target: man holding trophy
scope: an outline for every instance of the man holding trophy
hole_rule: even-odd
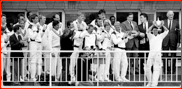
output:
[[[164,21],[160,21],[158,18],[158,20],[153,22],[153,24],[146,33],[149,40],[150,46],[150,50],[147,62],[147,64],[144,64],[144,70],[148,80],[148,84],[147,87],[156,87],[158,84],[159,75],[161,71],[162,63],[161,52],[160,52],[162,48],[162,42],[164,38],[165,38],[169,31],[164,25]],[[151,68],[153,65],[153,73],[152,75]],[[164,31],[163,34],[161,29],[162,29],[163,27]]]

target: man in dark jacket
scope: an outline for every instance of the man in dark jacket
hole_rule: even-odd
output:
[[[140,34],[139,32],[139,50],[145,51],[149,51],[149,42],[148,38],[146,34],[146,32],[151,25],[153,24],[149,22],[148,21],[148,15],[145,13],[141,13],[140,15],[140,19],[142,23],[138,26]],[[144,65],[143,67],[144,60],[144,58],[145,56],[147,60],[148,55],[146,55],[143,53],[139,53],[139,57],[141,57],[140,62],[140,73],[142,73],[143,75],[144,71],[143,69]]]
[[[72,22],[70,21],[67,22],[67,27],[64,31],[62,36],[61,37],[61,42],[60,40],[61,44],[61,50],[63,50],[66,51],[64,50],[71,51],[73,50],[73,42],[72,37],[73,35]],[[62,60],[63,64],[62,63],[63,67],[64,75],[63,74],[64,78],[63,76],[63,81],[68,81],[70,77],[68,76],[66,76],[69,74],[69,70],[67,69],[69,69],[70,57],[72,53],[70,53],[66,52],[65,54],[64,52],[60,53],[61,58],[62,57],[67,57]],[[66,74],[66,69],[67,71],[67,75]]]
[[[129,36],[130,34],[128,42],[126,44],[126,49],[130,51],[134,51],[138,50],[139,44],[138,45],[139,41],[138,39],[139,33],[138,26],[136,22],[134,20],[133,22],[133,17],[134,17],[133,13],[129,13],[127,17],[127,20],[125,21],[121,24],[122,28],[123,31],[125,32],[129,32]],[[138,63],[138,59],[136,59],[138,57],[138,53],[127,53],[127,55],[128,57],[133,57],[134,59],[134,60],[131,58],[130,63],[130,72],[133,76],[134,74],[139,72]],[[135,66],[134,68],[134,63],[135,61]],[[133,64],[133,68],[132,66]],[[135,73],[134,71],[135,69]]]
[[[21,65],[22,62],[21,62],[23,58],[23,52],[15,52],[11,52],[11,57],[13,61],[14,65],[13,63],[14,67],[13,65],[14,71],[14,81],[17,82],[15,81],[20,81],[21,72],[22,70],[21,71],[22,67],[21,69],[22,65],[21,67],[22,63]],[[18,25],[15,25],[14,28],[13,27],[15,33],[11,36],[10,35],[10,40],[11,50],[20,50],[21,51],[23,46],[24,46],[24,42],[22,40],[21,36],[19,35],[21,31],[20,28],[22,26]],[[21,84],[19,83],[14,83],[19,85]]]
[[[180,41],[180,37],[181,39],[180,34],[179,25],[178,21],[177,21],[173,19],[174,15],[174,12],[172,11],[168,11],[167,14],[168,19],[164,20],[164,26],[168,27],[169,31],[168,35],[164,38],[162,46],[163,50],[173,50],[173,51],[177,50],[178,46],[179,48]],[[176,58],[172,59],[172,63],[170,63],[172,67],[172,70],[171,67],[167,66],[169,68],[165,69],[165,66],[164,69],[165,70],[167,70],[169,74],[171,71],[171,69],[173,73],[175,73],[176,67],[175,68],[176,64],[176,59],[174,59]],[[176,53],[171,53],[171,57],[176,57]],[[165,57],[169,57],[168,53],[164,53],[163,56]],[[164,62],[164,66],[167,65],[168,63],[166,64],[165,60]],[[165,74],[165,71],[164,72]]]

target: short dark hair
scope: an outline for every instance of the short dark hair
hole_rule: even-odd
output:
[[[0,16],[3,17],[3,16],[6,17],[6,16],[7,15],[3,14]]]
[[[98,14],[104,13],[105,15],[106,13],[107,12],[103,9],[99,10]]]
[[[144,16],[146,19],[147,21],[148,19],[148,15],[145,13],[141,13],[140,16]]]
[[[30,17],[30,13],[33,13],[30,11],[28,11],[26,15],[28,19]]]
[[[18,19],[21,17],[25,17],[23,13],[19,13],[21,14],[18,14]]]
[[[153,32],[153,29],[158,29],[155,25],[152,29]]]
[[[33,14],[32,16],[31,14],[30,21],[33,22],[33,18],[34,19],[39,16],[37,14]]]
[[[88,28],[89,30],[92,26],[94,29],[94,26],[90,24],[89,23]]]
[[[55,26],[59,24],[59,21],[53,21],[52,25],[54,29],[54,25]]]
[[[72,21],[67,21],[67,27],[68,29],[71,25]]]
[[[114,17],[115,19],[115,16],[110,16],[110,21],[112,17],[113,18]]]
[[[57,13],[53,15],[52,17],[53,21],[55,17],[56,19],[56,15],[59,15],[59,13]]]
[[[17,32],[21,26],[22,25],[15,25],[13,28],[14,32]]]
[[[135,15],[131,12],[129,12],[127,16],[127,17],[131,15]]]

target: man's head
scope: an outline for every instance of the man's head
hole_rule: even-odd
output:
[[[23,20],[25,20],[25,15],[23,13],[19,13],[21,14],[18,14],[18,19],[19,23]]]
[[[140,15],[140,19],[143,24],[145,22],[148,21],[148,15],[145,13],[141,13]]]
[[[105,30],[108,31],[109,31],[111,26],[110,26],[109,22],[105,22],[104,25]]]
[[[32,16],[31,14],[31,19],[29,20],[35,24],[38,23],[39,20],[38,15],[34,14]]]
[[[26,15],[29,20],[32,19],[29,17],[32,17],[30,16],[34,14],[30,11],[29,12],[28,11]]]
[[[71,28],[72,21],[67,21],[67,28]]]
[[[80,12],[78,12],[77,16],[78,14],[78,21],[80,22],[84,21],[85,17],[84,13]]]
[[[53,21],[59,21],[60,23],[60,16],[57,12],[53,17]]]
[[[4,23],[2,24],[6,23],[6,16],[7,15],[3,14],[1,16],[1,23]]]
[[[20,34],[21,32],[20,27],[21,29],[21,25],[15,25],[13,28],[13,29],[16,34]]]
[[[19,23],[22,29],[25,27],[25,20],[20,20],[20,22]]]
[[[155,26],[154,28],[153,26],[152,32],[156,37],[161,31]]]
[[[117,20],[114,24],[114,26],[116,30],[116,31],[120,32],[121,28],[120,26],[120,22],[118,21]]]
[[[94,29],[94,26],[90,24],[89,23],[88,28],[87,30],[90,35],[93,31]]]
[[[115,16],[111,16],[110,19],[112,25],[114,25],[116,18],[115,20]]]
[[[133,17],[134,17],[133,13],[128,13],[127,18],[127,20],[131,22],[132,20],[133,22]]]
[[[39,22],[45,24],[46,20],[46,16],[42,15],[39,15]]]
[[[101,18],[97,17],[99,18],[96,18],[96,22],[98,26],[102,26],[102,22]]]
[[[174,14],[174,12],[172,11],[168,11],[167,14],[167,16],[169,20],[173,20]]]
[[[98,15],[98,17],[102,19],[103,21],[106,17],[106,11],[104,9],[100,9],[102,10],[99,10]]]
[[[52,23],[54,29],[57,30],[59,29],[59,21],[53,21],[53,25]]]

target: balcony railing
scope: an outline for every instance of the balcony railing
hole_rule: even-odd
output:
[[[77,85],[76,83],[85,82],[89,83],[90,81],[95,87],[102,86],[106,86],[133,87],[135,86],[142,87],[146,86],[147,82],[146,75],[145,77],[145,72],[143,73],[139,72],[143,70],[141,66],[141,60],[145,60],[144,61],[145,64],[147,60],[147,56],[150,51],[125,51],[128,53],[144,53],[144,57],[137,57],[139,58],[133,57],[127,57],[128,61],[128,67],[126,77],[129,81],[130,82],[124,82],[120,81],[120,82],[116,81],[112,71],[113,66],[114,66],[112,62],[114,56],[113,54],[117,52],[123,52],[121,51],[110,51],[111,55],[111,64],[110,69],[111,71],[109,75],[109,79],[112,81],[100,81],[97,79],[98,67],[101,64],[105,62],[105,51],[76,51],[78,52],[83,54],[84,55],[80,55],[77,61],[75,71],[76,80],[72,82],[69,75],[69,71],[70,57],[65,57],[59,56],[59,58],[62,62],[61,61],[62,68],[60,68],[61,73],[60,75],[60,79],[56,81],[56,77],[51,77],[51,72],[47,73],[46,74],[47,61],[49,60],[50,69],[49,70],[51,71],[52,64],[50,60],[52,59],[50,52],[51,51],[32,51],[26,50],[28,51],[22,50],[24,51],[12,50],[8,50],[7,53],[14,52],[21,52],[25,53],[36,52],[48,53],[50,56],[46,59],[43,55],[41,60],[43,60],[42,65],[42,67],[41,76],[38,76],[39,81],[31,81],[30,75],[29,62],[29,60],[27,64],[24,64],[24,60],[23,62],[21,62],[22,67],[19,66],[19,64],[18,65],[18,70],[19,68],[20,70],[21,67],[22,71],[20,74],[19,70],[18,71],[18,75],[23,75],[18,77],[18,80],[15,81],[14,74],[15,74],[14,67],[14,62],[15,57],[7,57],[7,56],[3,58],[1,56],[1,65],[5,65],[3,61],[7,61],[9,59],[11,62],[10,66],[11,77],[10,81],[7,81],[6,77],[4,76],[1,77],[1,86],[4,87],[16,87],[10,84],[11,83],[16,82],[20,82],[24,84],[23,88],[24,87],[34,87],[30,84],[34,84],[35,82],[39,83],[39,86],[33,86],[36,87],[53,87],[68,86],[68,84],[72,84],[73,83]],[[159,85],[163,86],[164,87],[169,85],[163,85],[168,83],[170,84],[175,83],[173,86],[177,87],[181,85],[181,56],[177,56],[179,57],[162,57],[162,60],[166,60],[165,63],[166,65],[162,67],[162,71],[165,67],[165,72],[161,71],[159,81]],[[172,62],[168,62],[168,61],[172,61],[175,60],[176,62],[175,73],[173,73]],[[181,55],[181,51],[161,51],[161,53],[180,53]],[[138,61],[138,69],[139,67],[138,73],[131,73],[132,71],[136,71],[135,64],[136,61]],[[26,56],[28,57],[21,57],[23,58],[18,57],[18,61],[20,64],[19,59],[28,60],[32,57]],[[71,53],[74,51],[56,51],[59,53]],[[131,70],[131,65],[130,61],[133,60],[134,70]],[[167,73],[170,65],[170,73]],[[28,71],[26,74],[25,67]],[[20,78],[25,78],[25,77],[27,78],[23,80]],[[152,53],[154,52],[158,52],[156,51],[152,51]],[[87,54],[92,54],[93,55],[89,55]],[[5,68],[1,68],[1,70],[3,69]],[[56,52],[55,50],[54,53]],[[56,61],[55,64],[57,63]]]

